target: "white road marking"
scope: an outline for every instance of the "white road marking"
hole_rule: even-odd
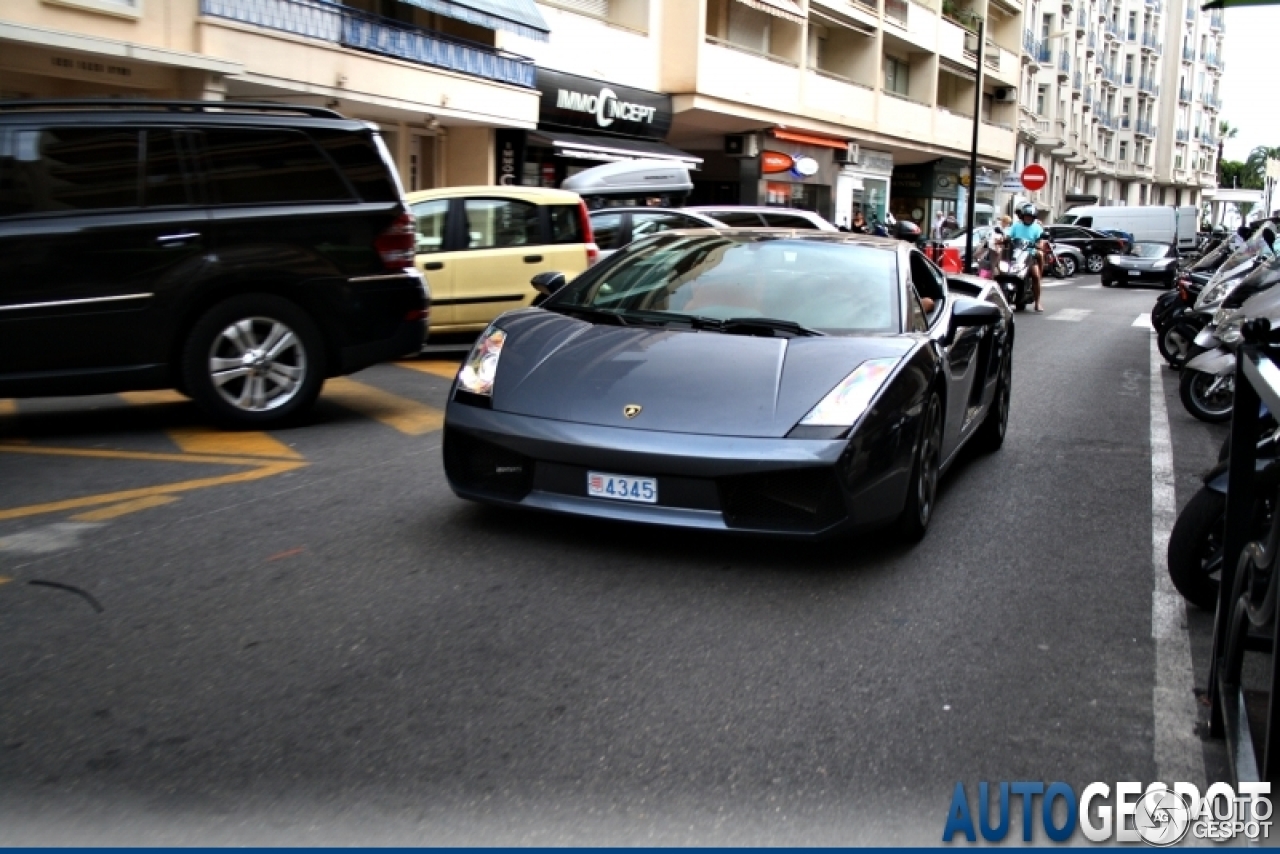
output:
[[[1098,289],[1100,290],[1104,287],[1100,284],[1093,284],[1089,285],[1085,285],[1081,286],[1081,289]]]
[[[1049,315],[1048,319],[1072,322],[1080,322],[1089,315],[1092,314],[1092,310],[1082,309],[1063,309]]]
[[[1153,329],[1151,321],[1151,315],[1150,312],[1139,314],[1135,320],[1131,325],[1134,327],[1138,327],[1150,330]]]
[[[1042,281],[1042,287],[1045,288],[1062,287],[1076,284],[1075,279],[1064,279],[1066,280],[1054,281]]]
[[[46,554],[78,547],[81,543],[81,535],[91,530],[102,527],[101,523],[83,522],[59,522],[36,527],[0,538],[0,552],[10,552],[22,554]]]
[[[1194,678],[1184,602],[1173,586],[1167,571],[1167,551],[1170,532],[1176,518],[1176,499],[1171,440],[1163,386],[1163,362],[1152,334],[1150,348],[1150,420],[1152,515],[1152,567],[1154,574],[1152,601],[1152,636],[1155,642],[1156,660],[1153,693],[1154,751],[1156,779],[1186,781],[1201,784],[1206,782],[1201,742],[1196,733],[1197,707],[1193,692]]]

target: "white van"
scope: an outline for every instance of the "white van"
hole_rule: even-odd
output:
[[[1118,230],[1131,233],[1136,241],[1153,241],[1173,244],[1179,249],[1194,249],[1197,241],[1198,218],[1195,206],[1082,206],[1073,208],[1059,217],[1056,223],[1072,225],[1099,230]]]

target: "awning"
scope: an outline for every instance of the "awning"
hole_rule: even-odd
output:
[[[657,141],[583,135],[547,130],[538,130],[529,133],[529,143],[553,147],[558,155],[572,158],[604,162],[632,159],[649,159],[666,160],[680,163],[695,171],[704,162],[702,158]]]
[[[840,150],[846,150],[849,144],[847,140],[779,128],[775,128],[771,132],[775,138],[785,141],[806,144]]]
[[[400,0],[428,11],[485,28],[510,32],[538,41],[548,41],[549,28],[532,0]]]
[[[805,15],[799,4],[791,0],[737,0],[737,2],[762,12],[785,19],[797,24],[803,25],[806,21]]]

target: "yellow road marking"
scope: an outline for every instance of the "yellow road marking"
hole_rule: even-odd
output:
[[[10,399],[0,399],[0,416],[13,416],[17,414],[17,407],[16,400]]]
[[[115,450],[88,448],[53,447],[27,445],[17,445],[0,442],[0,453],[18,453],[38,455],[65,456],[107,459],[123,459],[149,461],[254,466],[264,462],[258,459],[206,454],[184,454]]]
[[[147,391],[122,392],[117,395],[132,405],[152,405],[156,404],[189,402],[190,399],[174,390],[151,390]]]
[[[128,501],[79,514],[71,517],[72,521],[87,522],[98,522],[111,520],[125,515],[147,509],[172,503],[180,499],[169,495],[156,495],[154,496]]]
[[[6,577],[4,577],[0,576],[0,584],[10,583],[13,579]]]
[[[394,363],[398,366],[419,372],[429,374],[452,381],[456,376],[459,369],[459,364],[455,362],[435,361],[401,361]]]
[[[437,409],[344,377],[327,380],[323,397],[342,406],[377,420],[405,434],[415,436],[441,429],[443,425],[444,413]]]
[[[209,454],[287,459],[302,459],[301,455],[287,445],[264,432],[250,431],[240,432],[219,430],[207,427],[189,427],[169,430],[168,435],[184,452],[196,454]]]
[[[252,470],[237,473],[119,491],[14,508],[0,511],[0,521],[129,501],[150,497],[263,479],[305,466],[304,462],[283,462],[267,463],[257,462]]]

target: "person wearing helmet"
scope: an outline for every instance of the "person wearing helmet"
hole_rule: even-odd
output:
[[[1041,301],[1041,279],[1042,253],[1045,248],[1043,237],[1044,229],[1036,218],[1036,210],[1033,204],[1025,204],[1017,210],[1018,220],[1005,231],[1008,239],[1020,239],[1028,241],[1037,247],[1031,254],[1028,272],[1031,277],[1034,308],[1035,312],[1043,312]]]

